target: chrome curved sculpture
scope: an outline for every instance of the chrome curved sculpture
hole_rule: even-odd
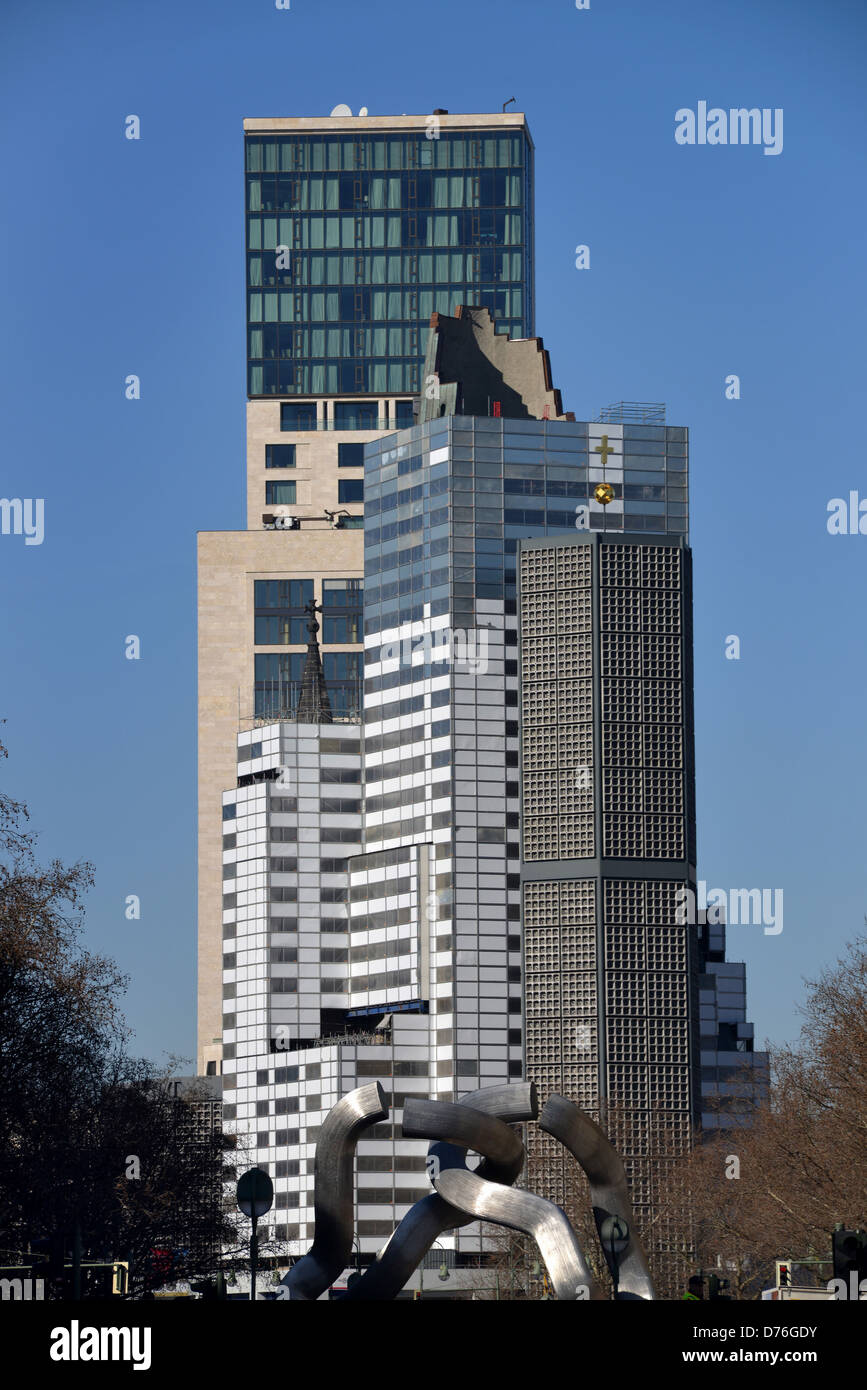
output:
[[[437,1239],[444,1231],[469,1224],[474,1218],[448,1201],[436,1191],[414,1204],[362,1277],[348,1289],[345,1297],[355,1302],[394,1299]],[[538,1103],[535,1083],[517,1082],[483,1089],[464,1096],[457,1104],[498,1119],[505,1124],[537,1119]],[[510,1184],[517,1180],[523,1165],[523,1147],[519,1145],[520,1152],[514,1155],[512,1162],[495,1168],[493,1160],[484,1157],[477,1171],[480,1177],[493,1178],[495,1171],[501,1174],[496,1180]],[[447,1147],[435,1144],[429,1150],[429,1168],[434,1171],[448,1160]],[[405,1109],[403,1131],[407,1136]]]
[[[344,1295],[351,1301],[393,1300],[440,1234],[480,1219],[521,1231],[535,1239],[558,1299],[568,1301],[603,1299],[565,1212],[537,1194],[513,1187],[522,1170],[526,1154],[519,1134],[509,1126],[537,1119],[538,1103],[534,1083],[518,1082],[483,1088],[455,1102],[407,1097],[404,1107],[403,1136],[431,1139],[427,1162],[434,1191],[414,1204],[368,1270]],[[389,1110],[381,1085],[375,1081],[348,1094],[329,1112],[317,1140],[315,1164],[315,1233],[312,1248],[281,1280],[294,1300],[318,1299],[350,1263],[353,1239],[353,1161],[357,1141],[367,1127],[387,1117]],[[568,1149],[588,1176],[597,1231],[615,1286],[615,1298],[648,1300],[656,1297],[646,1258],[633,1229],[634,1221],[622,1160],[600,1127],[563,1096],[553,1095],[547,1101],[538,1124]],[[629,1238],[621,1255],[606,1247],[603,1225],[615,1219],[627,1223]],[[482,1156],[475,1171],[467,1167],[468,1149]]]
[[[472,1149],[488,1160],[492,1170],[490,1176],[496,1182],[515,1181],[507,1175],[523,1167],[524,1149],[519,1135],[502,1120],[466,1105],[444,1101],[407,1097],[404,1108],[403,1135],[408,1138],[426,1138],[441,1141],[460,1150]],[[432,1165],[432,1181],[439,1165]]]
[[[622,1159],[600,1127],[565,1097],[553,1094],[545,1104],[539,1120],[539,1127],[563,1144],[576,1159],[588,1177],[592,1207],[600,1243],[610,1271],[616,1282],[618,1300],[654,1300],[656,1296],[645,1254],[635,1232],[635,1222]],[[626,1222],[630,1237],[626,1248],[615,1260],[603,1236],[603,1222],[609,1217],[617,1217]]]
[[[405,1136],[431,1138],[441,1141],[435,1147],[439,1160],[430,1178],[438,1194],[471,1218],[485,1220],[524,1232],[535,1239],[558,1298],[567,1301],[594,1299],[601,1296],[577,1239],[564,1212],[546,1199],[511,1186],[510,1172],[523,1166],[524,1149],[520,1139],[504,1122],[460,1104],[425,1100],[407,1100],[404,1111],[403,1131]],[[482,1154],[492,1167],[490,1178],[466,1169],[465,1154],[469,1147]]]
[[[354,1232],[353,1163],[357,1140],[364,1130],[389,1116],[389,1109],[381,1084],[374,1082],[348,1093],[329,1112],[318,1136],[314,1164],[314,1240],[310,1251],[291,1268],[281,1282],[290,1289],[289,1299],[315,1300],[323,1294],[350,1262]]]

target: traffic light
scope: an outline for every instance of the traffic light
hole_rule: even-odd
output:
[[[790,1287],[791,1283],[791,1264],[789,1260],[783,1261],[776,1261],[776,1288]]]
[[[720,1278],[714,1274],[710,1274],[708,1278],[708,1299],[729,1299],[729,1280]]]
[[[838,1226],[832,1235],[833,1278],[845,1280],[848,1288],[851,1273],[856,1274],[858,1283],[867,1277],[867,1233],[859,1229],[848,1229]]]

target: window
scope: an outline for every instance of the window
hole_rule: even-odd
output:
[[[266,469],[279,468],[294,468],[296,464],[295,444],[273,444],[266,446]]]
[[[395,402],[395,421],[398,429],[408,428],[413,425],[413,400],[403,400]]]
[[[339,503],[356,502],[362,502],[364,497],[364,483],[362,479],[340,479],[338,483],[338,499]]]
[[[280,425],[281,431],[303,431],[316,429],[316,405],[312,402],[281,403]]]
[[[323,580],[323,642],[328,643],[360,643],[362,639],[362,614],[363,580],[356,578]]]
[[[338,448],[338,466],[343,467],[349,466],[358,467],[363,466],[364,458],[364,445],[360,443],[339,443]]]
[[[296,504],[296,483],[292,481],[284,481],[268,480],[266,484],[266,505],[277,505]]]
[[[256,609],[300,610],[313,599],[313,579],[298,580],[258,580],[254,582],[254,604]]]
[[[256,616],[254,622],[255,629],[254,636],[255,645],[306,645],[309,639],[306,617],[280,616]]]
[[[323,584],[323,607],[327,609],[331,607],[346,608],[361,608],[363,593],[363,580],[359,578],[347,578],[345,579],[324,579]]]
[[[272,715],[294,710],[299,695],[306,656],[304,651],[290,654],[260,653],[255,654],[255,709],[258,714]],[[360,652],[324,652],[323,665],[333,713],[339,715],[357,712],[361,704],[362,656]]]
[[[378,425],[378,401],[351,401],[347,402],[334,402],[334,429],[339,430],[366,429],[376,429]]]
[[[362,619],[361,612],[332,617],[324,615],[323,626],[323,641],[327,644],[361,643],[362,639]]]

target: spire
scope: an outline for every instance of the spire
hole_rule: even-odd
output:
[[[304,606],[308,616],[307,628],[309,636],[306,659],[301,682],[301,690],[296,710],[296,721],[309,724],[324,724],[333,722],[331,708],[322,666],[317,636],[319,624],[315,615],[323,609],[312,599]]]

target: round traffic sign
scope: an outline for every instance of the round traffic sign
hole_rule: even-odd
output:
[[[245,1215],[251,1218],[260,1217],[269,1211],[273,1202],[273,1184],[268,1174],[260,1168],[254,1167],[243,1174],[237,1184],[237,1201],[239,1207]]]

